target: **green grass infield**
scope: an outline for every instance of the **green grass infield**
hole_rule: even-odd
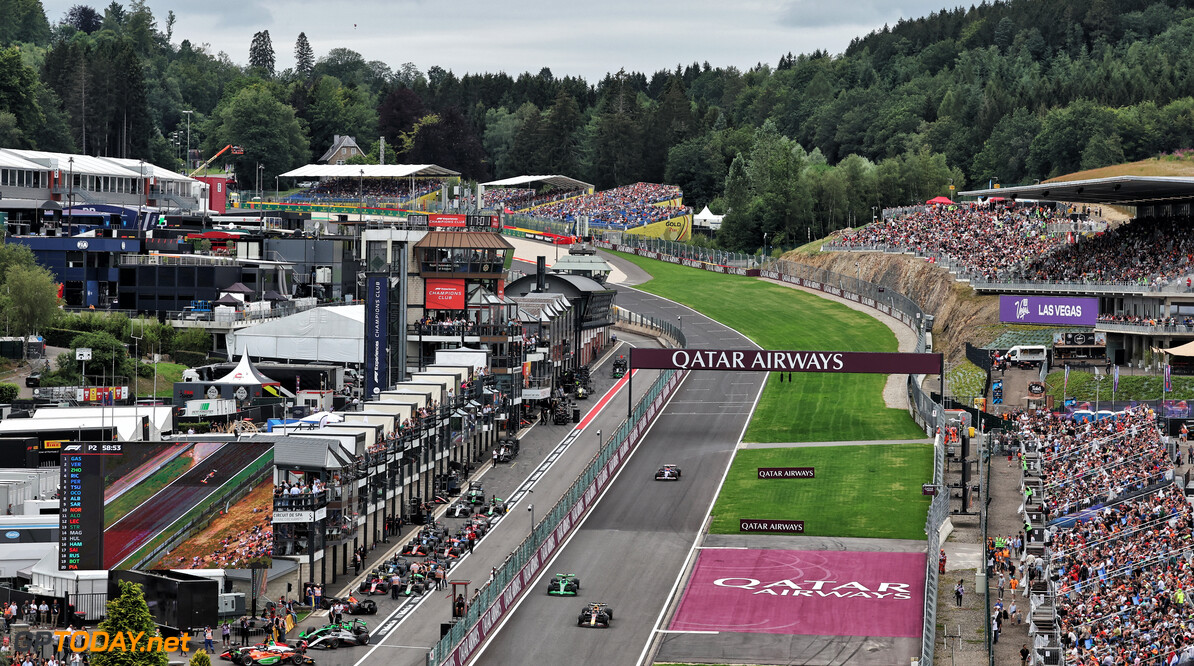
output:
[[[636,288],[679,302],[739,331],[767,350],[865,351],[897,352],[897,339],[887,326],[866,314],[809,293],[752,278],[718,274],[621,253],[616,253],[649,272],[654,278]],[[772,372],[743,440],[750,442],[798,442],[909,439],[925,436],[905,410],[886,408],[881,395],[887,375],[814,373],[791,373],[792,382]]]
[[[872,445],[756,449],[744,449],[737,452],[712,512],[711,533],[739,534],[740,519],[804,520],[804,536],[814,536],[924,539],[925,518],[930,498],[921,494],[921,485],[932,480],[932,444],[876,444]],[[759,467],[813,467],[815,478],[785,479],[758,479]]]

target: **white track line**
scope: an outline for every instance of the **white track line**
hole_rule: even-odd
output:
[[[546,476],[551,467],[563,457],[563,455],[585,430],[597,420],[595,415],[583,428],[571,430],[568,434],[563,437],[557,445],[557,449],[569,439],[568,445],[557,452],[554,450],[548,454],[549,459],[556,452],[555,460],[551,461],[549,465],[541,470],[537,467],[531,471],[527,478],[515,488],[520,490],[529,483],[531,489]],[[367,653],[355,662],[353,666],[361,666],[400,626],[405,620],[415,613],[424,602],[434,595],[427,592],[398,621],[383,634],[379,631],[381,627],[385,627],[388,622],[403,609],[407,607],[409,603],[402,604],[390,614],[387,618],[377,625],[380,638]],[[612,396],[617,394],[620,385],[616,382],[599,401],[610,397],[606,406],[613,403]],[[523,493],[517,500],[513,500],[508,507],[507,514],[511,513],[509,509],[518,504],[527,494]],[[459,558],[453,568],[456,568],[473,553],[467,553]],[[621,385],[629,390],[629,382]],[[506,522],[504,518],[499,521],[499,525]],[[628,372],[633,375],[633,370]],[[533,479],[538,474],[538,478]]]
[[[658,411],[656,418],[642,435],[628,458],[623,461],[622,465],[611,479],[606,487],[565,540],[560,544],[552,558],[542,566],[539,574],[529,584],[524,586],[525,593],[521,595],[515,603],[485,640],[476,653],[469,660],[474,663],[480,657],[491,642],[500,632],[506,623],[515,613],[523,601],[530,597],[530,591],[539,585],[542,577],[552,570],[554,563],[567,547],[574,536],[579,534],[588,518],[594,513],[607,492],[614,486],[617,479],[623,471],[629,467],[629,462],[637,452],[653,428],[661,419],[672,397],[678,394],[685,381],[693,373],[686,373],[685,377],[675,388],[668,400]]]
[[[646,643],[635,664],[639,665],[644,663],[650,651],[655,638],[655,634],[661,631],[659,627],[668,611],[694,556],[704,535],[706,523],[734,460],[738,446],[736,445],[735,450],[731,452],[721,480],[706,512],[706,517],[697,533],[696,537],[659,614]],[[752,416],[767,382],[765,377],[756,395],[755,404],[751,410]],[[740,444],[751,419],[747,418],[739,435],[738,442]]]

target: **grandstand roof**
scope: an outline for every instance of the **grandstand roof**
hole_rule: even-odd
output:
[[[582,188],[593,189],[592,184],[561,175],[524,175],[482,183],[486,187],[513,187],[535,183],[543,183],[563,188]]]
[[[0,148],[0,166],[7,168],[16,168],[42,170],[52,169],[71,170],[76,174],[105,176],[134,177],[138,175],[141,164],[140,160],[103,157],[20,149]],[[151,175],[164,179],[188,181],[192,179],[151,164],[146,161],[145,166],[151,169],[146,171],[147,176]]]
[[[143,164],[146,168],[145,173],[145,177],[152,177],[158,180],[188,182],[199,182],[194,179],[182,174],[165,169],[147,162]],[[142,165],[140,160],[120,158],[102,158],[123,166],[131,171],[135,174],[139,174]]]
[[[1194,199],[1194,177],[1113,176],[1113,177],[1063,182],[1052,182],[1021,186],[985,189],[960,192],[962,196],[990,197],[997,196],[1013,199],[1027,199],[1101,204],[1125,204],[1129,205],[1188,202]]]
[[[312,177],[318,178],[331,177],[361,177],[362,171],[365,178],[403,178],[413,176],[460,176],[459,172],[431,164],[358,165],[314,164],[309,164],[279,175],[283,177],[301,178]]]

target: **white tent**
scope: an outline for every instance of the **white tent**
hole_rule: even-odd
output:
[[[695,225],[708,227],[715,230],[720,228],[724,215],[717,215],[712,213],[707,205],[701,212],[694,216],[693,220]]]
[[[263,375],[249,362],[249,355],[242,351],[240,361],[231,371],[221,378],[214,380],[213,384],[227,384],[249,386],[276,384],[280,383]]]
[[[321,307],[242,329],[227,335],[227,352],[233,356],[247,354],[258,358],[339,363],[364,363],[364,305]]]

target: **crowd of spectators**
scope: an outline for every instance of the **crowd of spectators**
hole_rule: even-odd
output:
[[[1194,566],[1191,562],[1190,540],[1194,525],[1194,512],[1180,490],[1172,484],[1160,491],[1103,508],[1095,517],[1053,536],[1051,563],[1063,644],[1070,664],[1185,664],[1194,658],[1194,611],[1185,595],[1194,588]]]
[[[1141,218],[1097,235],[1079,238],[1076,243],[1066,245],[1049,254],[1038,257],[1024,268],[1023,277],[1029,280],[1105,282],[1130,282],[1160,286],[1189,275],[1194,264],[1194,238],[1188,232],[1188,220],[1184,218]]]
[[[568,222],[576,221],[579,216],[588,216],[590,226],[605,227],[631,228],[676,217],[690,211],[683,206],[657,205],[679,200],[683,197],[680,188],[676,186],[640,182],[634,184],[572,198],[536,207],[533,212],[535,217]]]
[[[220,544],[212,553],[192,556],[191,558],[181,557],[174,558],[180,568],[188,568],[192,569],[211,568],[244,569],[269,559],[273,552],[273,533],[270,512],[260,512],[260,519],[248,527],[221,539]]]
[[[413,194],[410,179],[390,178],[371,178],[363,179],[348,177],[323,179],[314,187],[288,196],[283,200],[308,201],[355,200],[361,197],[402,200],[408,200],[426,195],[439,190],[444,184],[443,179],[415,179]]]
[[[1194,588],[1194,561],[1191,538],[1194,533],[1194,509],[1177,486],[1168,482],[1175,468],[1155,423],[1155,413],[1145,405],[1126,410],[1113,419],[1084,423],[1046,412],[1017,415],[1020,440],[1037,442],[1044,490],[1040,498],[1048,517],[1075,515],[1077,522],[1054,522],[1046,541],[1047,565],[1027,554],[1018,573],[1028,588],[1035,580],[1048,576],[1053,591],[1065,663],[1117,666],[1133,664],[1185,664],[1194,662],[1194,607],[1187,603],[1186,592]]]
[[[1045,490],[1040,498],[1047,520],[1065,516],[1161,482],[1173,471],[1171,461],[1153,423],[1154,414],[1149,408],[1141,406],[1125,410],[1118,418],[1081,423],[1046,413],[1033,416],[1021,415],[1021,436],[1037,440],[1041,456],[1041,475]]]
[[[1100,314],[1097,321],[1104,322],[1134,324],[1145,326],[1179,326],[1194,327],[1194,317],[1189,316],[1179,317],[1145,317],[1130,315]]]
[[[1185,280],[1190,287],[1189,275],[1194,271],[1194,237],[1184,231],[1189,220],[1182,218],[1142,218],[1108,229],[1105,222],[1075,222],[1071,219],[1090,214],[1101,214],[1101,210],[1056,209],[1040,205],[997,206],[986,203],[921,206],[885,210],[883,219],[837,237],[826,246],[844,249],[876,248],[881,251],[912,252],[931,258],[947,260],[968,277],[995,281],[1121,283],[1143,284],[1158,288]],[[1097,233],[1076,233],[1071,229],[1093,230]]]
[[[534,189],[528,188],[487,188],[483,195],[483,201],[484,207],[491,208],[502,206],[513,208],[521,203],[522,201],[532,199],[536,194]]]
[[[1030,261],[1060,246],[1065,237],[1047,235],[1047,224],[1061,216],[1054,210],[1039,206],[995,207],[986,204],[916,207],[902,215],[894,215],[844,234],[828,245],[845,249],[879,246],[880,250],[906,252],[911,251],[925,256],[946,258],[973,276],[994,279],[1005,277]]]

